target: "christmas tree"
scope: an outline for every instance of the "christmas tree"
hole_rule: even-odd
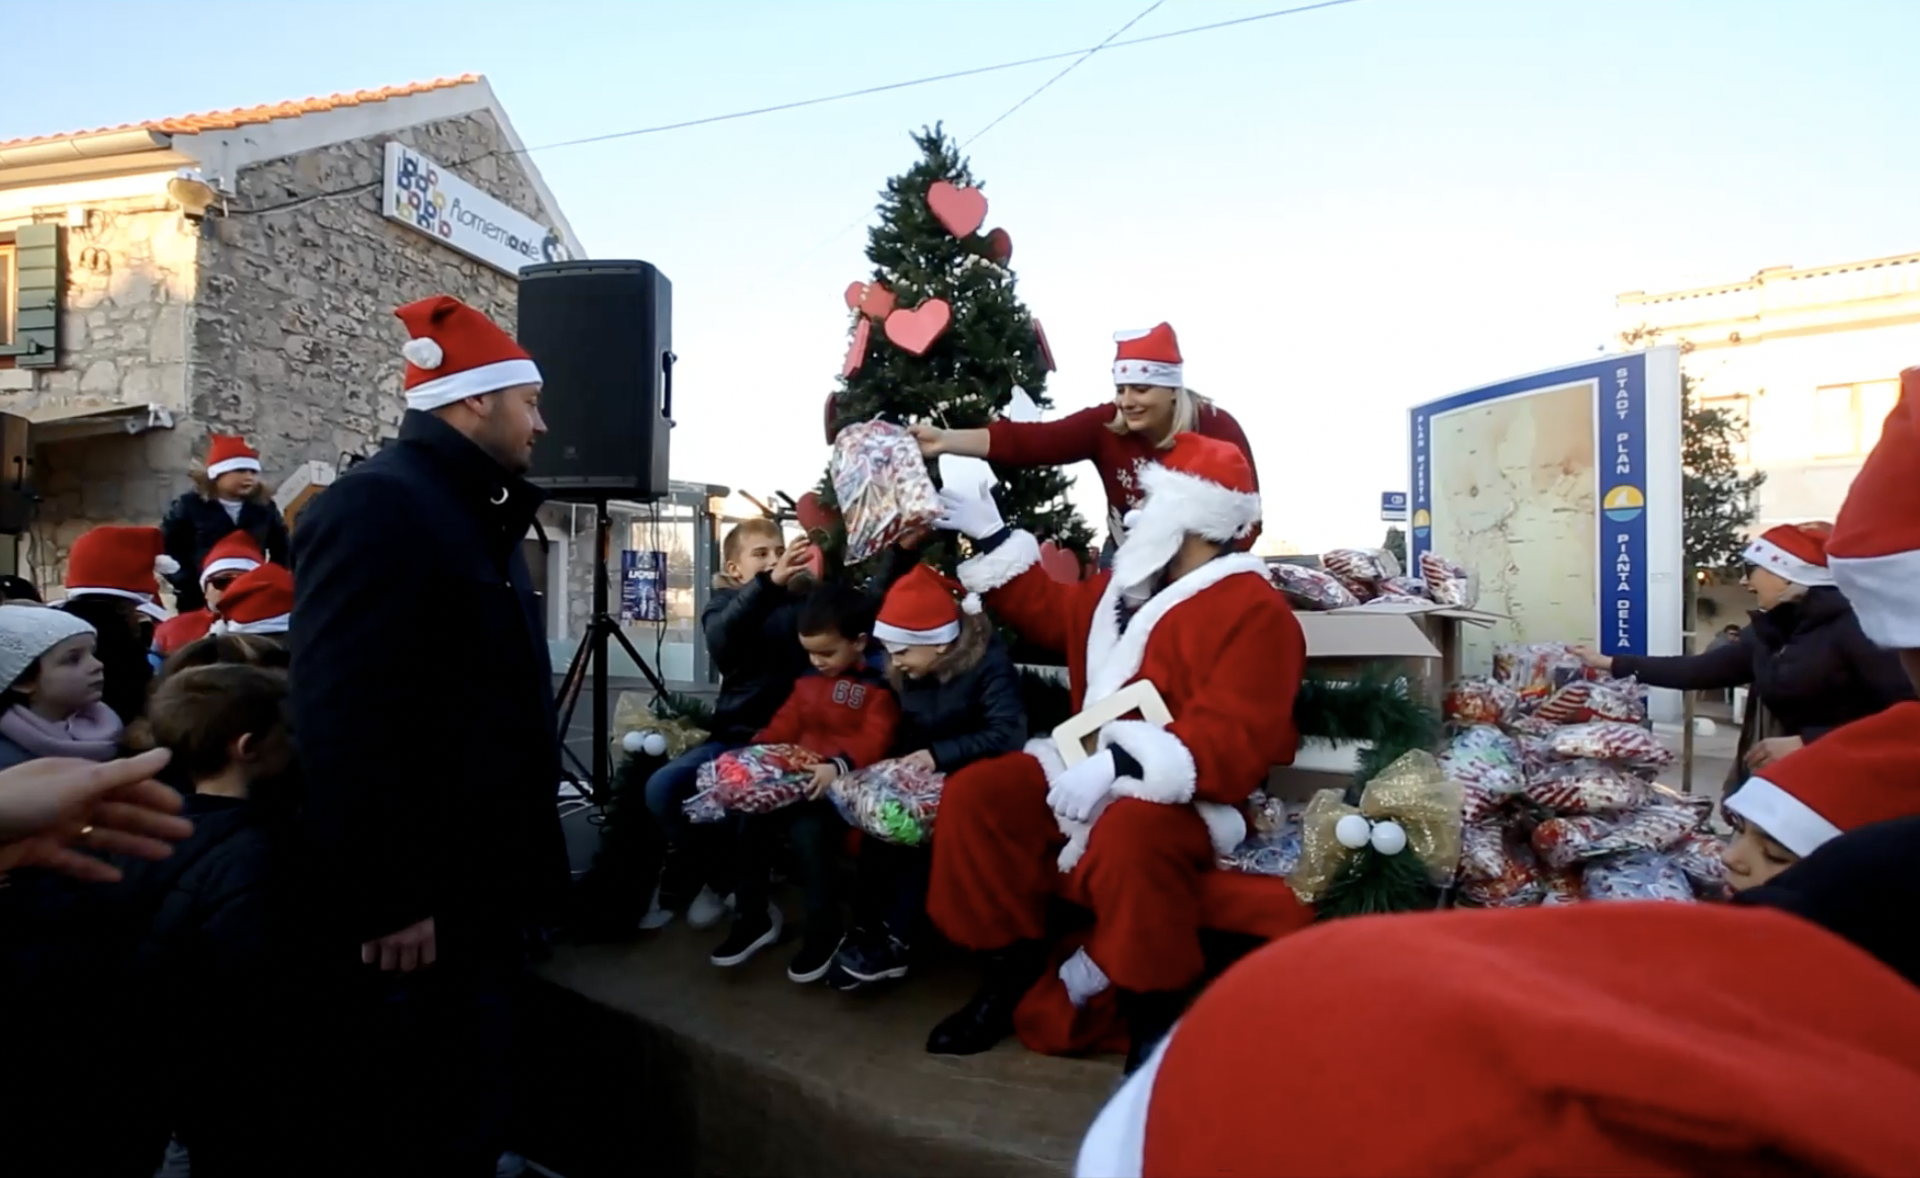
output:
[[[849,368],[827,405],[829,435],[850,424],[878,418],[899,424],[926,422],[945,428],[982,428],[1006,409],[1017,385],[1042,409],[1049,405],[1044,388],[1050,363],[1036,322],[1019,299],[1010,262],[1011,240],[1003,230],[951,231],[929,205],[929,191],[943,183],[970,195],[980,188],[954,144],[938,125],[913,136],[922,156],[908,171],[888,181],[866,252],[874,268],[868,283],[847,292],[853,314]],[[1060,468],[997,468],[996,498],[1006,522],[1084,556],[1091,539],[1090,529],[1065,497],[1070,480]],[[951,311],[950,323],[918,353],[890,339],[877,304],[913,315],[934,300],[943,301]],[[923,549],[925,557],[951,575],[959,555],[944,535]],[[838,564],[844,539],[837,528],[823,539],[831,560]],[[835,507],[830,479],[817,492],[824,505]]]

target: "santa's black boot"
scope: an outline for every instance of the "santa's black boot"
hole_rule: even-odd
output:
[[[1123,1073],[1130,1076],[1145,1063],[1185,1009],[1187,995],[1177,992],[1138,992],[1118,990],[1117,999],[1129,1033],[1129,1048]]]
[[[1005,949],[982,954],[986,972],[981,987],[964,1007],[940,1022],[930,1034],[926,1050],[932,1054],[965,1056],[986,1052],[1013,1032],[1013,1014],[1021,999],[1043,971],[1046,959],[1046,943],[1039,941],[1019,942]]]

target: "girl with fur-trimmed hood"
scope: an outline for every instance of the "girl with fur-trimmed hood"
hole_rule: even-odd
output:
[[[890,675],[902,712],[894,743],[896,754],[947,775],[975,762],[1018,751],[1026,741],[1027,725],[1017,671],[1008,653],[971,595],[963,608],[953,595],[957,589],[925,564],[917,564],[888,590],[872,634],[889,652]],[[900,846],[867,837],[859,852],[855,931],[836,957],[832,983],[844,990],[905,976],[914,929],[922,917],[929,860],[928,848]]]
[[[237,435],[213,435],[204,469],[193,472],[194,487],[174,500],[161,524],[166,553],[179,567],[167,576],[175,591],[177,613],[186,614],[206,607],[200,576],[201,565],[212,547],[236,530],[248,533],[269,562],[292,568],[290,537],[286,523],[272,496],[273,488],[260,478],[260,456]]]

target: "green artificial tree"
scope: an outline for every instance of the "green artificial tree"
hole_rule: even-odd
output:
[[[891,342],[880,322],[868,323],[868,340],[856,372],[842,379],[829,405],[829,432],[875,417],[899,424],[922,422],[955,429],[984,427],[1006,408],[1017,385],[1044,409],[1049,364],[1032,316],[1018,298],[1015,277],[985,226],[962,238],[950,233],[928,206],[927,191],[940,180],[968,190],[981,188],[952,140],[937,125],[913,136],[921,156],[906,172],[889,180],[878,205],[879,222],[870,232],[866,255],[874,267],[868,282],[886,286],[896,307],[910,312],[931,299],[945,300],[952,308],[952,322],[921,356]],[[1000,481],[994,495],[1007,522],[1085,557],[1092,532],[1067,498],[1069,477],[1055,467],[995,468]],[[949,537],[938,536],[923,550],[926,558],[951,576],[960,556]],[[844,531],[837,527],[823,538],[829,561],[839,564],[844,552]],[[817,492],[824,505],[837,509],[829,477]]]

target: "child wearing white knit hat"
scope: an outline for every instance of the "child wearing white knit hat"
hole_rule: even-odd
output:
[[[104,685],[104,667],[95,654],[96,630],[89,623],[63,610],[26,603],[0,605],[0,682],[5,685],[0,714],[0,770],[40,757],[63,756],[106,762],[118,754],[123,722],[101,702]]]

